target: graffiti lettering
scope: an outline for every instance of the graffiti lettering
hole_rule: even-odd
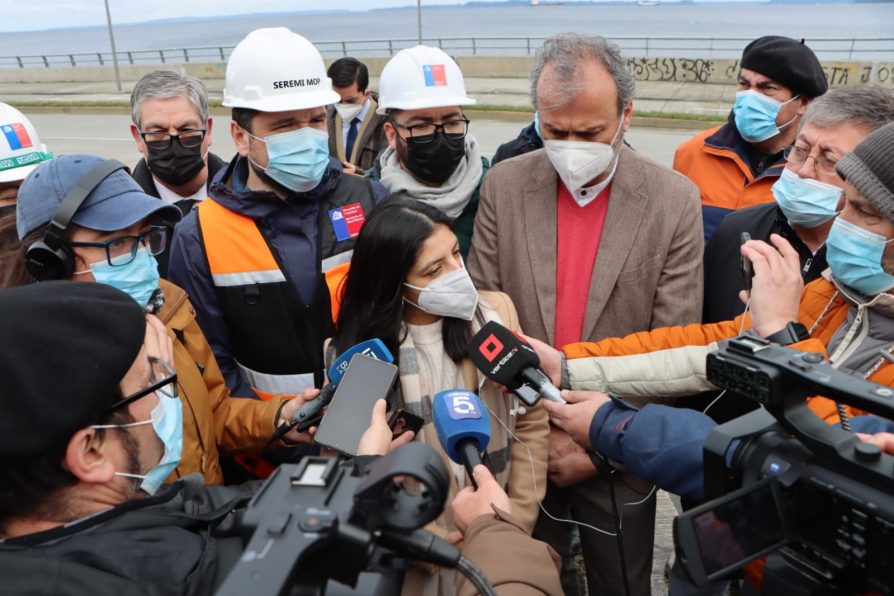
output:
[[[850,69],[846,67],[834,66],[824,66],[823,69],[830,87],[847,86],[849,74]]]
[[[712,60],[694,59],[681,59],[680,64],[681,71],[682,76],[681,80],[686,81],[696,81],[704,83],[707,82],[714,69],[714,64]]]
[[[677,67],[676,60],[671,58],[629,58],[628,65],[637,80],[646,81],[673,81],[677,80]]]

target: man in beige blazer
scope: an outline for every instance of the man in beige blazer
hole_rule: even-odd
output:
[[[532,95],[544,148],[500,163],[485,177],[468,266],[477,288],[503,291],[513,298],[524,332],[556,346],[577,341],[596,341],[663,326],[699,323],[702,304],[702,225],[698,190],[689,180],[633,151],[622,142],[630,121],[635,83],[617,47],[602,38],[565,34],[548,39],[540,50],[532,74]],[[614,533],[608,480],[598,474],[588,455],[572,445],[567,435],[555,428],[550,435],[550,485],[545,505],[552,515],[572,518]],[[615,474],[614,483],[618,506],[622,511],[624,552],[631,594],[649,594],[654,525],[655,500],[640,480]],[[588,529],[580,530],[590,594],[624,594],[624,589],[616,538]],[[570,553],[570,525],[551,522],[542,513],[534,534],[551,543],[564,557]],[[562,584],[573,594],[573,580],[565,577]]]

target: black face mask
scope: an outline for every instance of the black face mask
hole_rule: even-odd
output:
[[[434,139],[426,143],[418,143],[411,140],[403,140],[404,150],[399,156],[408,170],[418,179],[434,184],[442,184],[451,176],[465,155],[465,138],[450,139],[440,130],[435,133]]]
[[[170,145],[166,149],[160,150],[149,148],[147,160],[150,169],[155,176],[169,185],[178,186],[189,182],[201,171],[205,164],[202,154],[202,145],[192,148],[185,148],[181,146],[178,140],[171,139]]]

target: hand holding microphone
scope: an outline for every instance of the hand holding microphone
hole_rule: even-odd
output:
[[[562,395],[568,400],[565,405],[548,402],[544,402],[543,406],[555,426],[568,433],[575,442],[586,449],[591,449],[589,432],[592,421],[600,407],[612,399],[606,394],[600,392],[582,391],[563,391]]]
[[[466,487],[456,495],[450,506],[454,523],[459,531],[465,535],[473,521],[483,515],[492,515],[494,507],[511,515],[511,502],[507,494],[486,467],[478,464],[473,470],[473,478],[478,488]]]
[[[452,461],[464,465],[473,485],[478,489],[473,471],[476,466],[482,464],[481,453],[485,451],[490,441],[491,433],[488,414],[477,395],[473,392],[462,390],[450,390],[437,393],[433,398],[432,413],[433,423],[442,447]]]
[[[550,401],[562,404],[566,403],[560,394],[559,390],[539,368],[541,362],[535,350],[525,341],[505,327],[495,322],[491,321],[484,325],[472,339],[469,346],[468,354],[473,363],[487,378],[510,389],[527,405],[532,406],[542,397]]]

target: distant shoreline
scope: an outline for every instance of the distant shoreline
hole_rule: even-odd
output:
[[[278,17],[313,16],[359,15],[364,13],[377,14],[392,12],[416,11],[415,4],[399,7],[374,8],[366,10],[354,10],[346,9],[262,12],[209,16],[188,16],[166,19],[154,19],[139,21],[114,21],[115,28],[172,24],[183,24],[193,22],[221,22],[245,19]],[[700,0],[661,0],[655,5],[642,6],[643,10],[665,9],[669,7],[686,6],[727,6],[735,7],[761,5],[786,6],[799,5],[844,6],[874,4],[894,4],[894,0]],[[502,2],[489,2],[475,1],[454,5],[442,4],[424,5],[422,14],[434,10],[461,10],[530,7],[539,10],[554,10],[561,7],[610,6],[638,6],[637,0],[610,0],[600,1],[563,0],[560,6],[551,5],[548,0],[539,6],[531,6],[530,0],[506,0]],[[40,29],[0,30],[0,34],[15,34],[46,33],[85,30],[106,30],[106,24],[94,24]]]

